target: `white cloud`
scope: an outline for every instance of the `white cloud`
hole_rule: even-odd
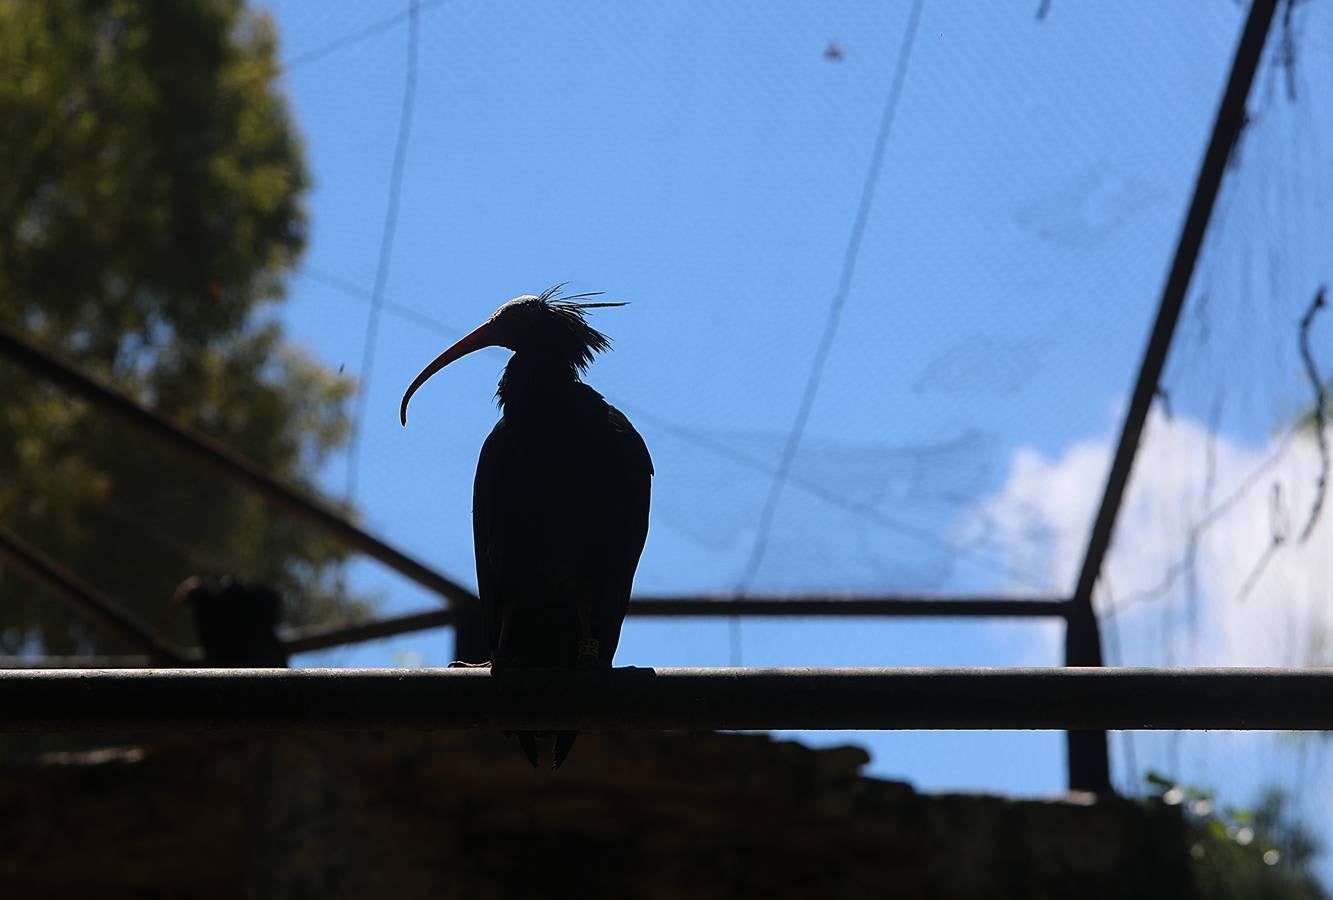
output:
[[[1312,434],[1278,437],[1255,447],[1212,432],[1198,421],[1153,415],[1145,434],[1100,587],[1098,604],[1123,608],[1115,621],[1126,665],[1333,665],[1333,497],[1306,541],[1300,541],[1315,496],[1320,461]],[[1109,434],[1075,443],[1053,459],[1027,447],[1015,451],[1004,487],[975,506],[965,525],[972,534],[984,529],[995,551],[1005,554],[1016,568],[1052,571],[1061,585],[1073,585],[1103,486],[1115,435]],[[1198,536],[1191,555],[1191,532]],[[1283,540],[1272,548],[1275,532]]]

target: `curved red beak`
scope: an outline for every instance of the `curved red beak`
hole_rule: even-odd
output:
[[[418,374],[406,391],[402,399],[400,409],[400,419],[402,426],[406,426],[407,411],[408,403],[415,392],[434,374],[456,360],[472,352],[486,347],[500,345],[492,329],[494,322],[488,321],[458,341],[442,353]]]

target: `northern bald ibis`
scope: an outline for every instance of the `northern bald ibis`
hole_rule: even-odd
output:
[[[523,295],[503,304],[486,322],[443,352],[416,377],[401,399],[400,416],[405,427],[408,402],[425,381],[445,366],[483,347],[500,346],[513,351],[495,393],[503,414],[482,447],[474,483],[473,526],[478,585],[493,676],[506,667],[560,667],[611,668],[648,527],[653,466],[644,441],[625,416],[580,379],[597,353],[609,350],[610,340],[587,323],[587,310],[625,304],[587,301],[596,293],[562,297],[558,285],[537,296]],[[558,768],[574,742],[575,732],[561,732],[554,736],[551,765]],[[537,766],[535,734],[519,733],[520,744],[532,765]]]

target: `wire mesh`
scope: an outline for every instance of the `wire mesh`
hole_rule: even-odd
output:
[[[588,380],[628,413],[649,443],[657,468],[651,536],[636,585],[643,594],[826,592],[1013,595],[1066,594],[1072,587],[1116,432],[1245,11],[1234,3],[1084,7],[1060,2],[922,7],[908,65],[902,63],[913,4],[588,4],[559,9],[427,0],[417,6],[268,4],[284,48],[282,82],[313,170],[310,247],[288,285],[288,301],[262,314],[329,369],[373,379],[358,401],[358,512],[365,526],[471,586],[470,490],[477,449],[497,415],[491,400],[503,353],[480,354],[431,384],[407,433],[395,422],[400,391],[424,362],[511,296],[567,280],[633,304],[597,315],[617,349],[594,365]],[[1160,389],[1097,601],[1116,626],[1115,655],[1127,664],[1311,664],[1330,661],[1327,456],[1308,417],[1331,373],[1328,317],[1313,301],[1330,277],[1330,4],[1289,2],[1269,47]],[[971,625],[805,626],[774,622],[744,628],[746,662],[1058,662],[1056,629]],[[209,479],[170,475],[171,490],[109,496],[82,508],[109,540],[151,545],[184,575],[202,569],[287,579],[294,621],[309,621],[310,572],[247,572],[245,541],[175,524],[174,512],[242,501]],[[723,663],[736,651],[721,626],[658,623],[627,636],[628,663]],[[834,337],[820,350],[886,106],[901,69],[901,89]],[[435,600],[364,563],[323,575],[399,613]],[[412,140],[397,159],[409,23],[418,36]],[[154,605],[170,591],[125,570],[97,587]],[[340,454],[314,467],[317,488],[343,496],[351,462]],[[397,196],[391,266],[380,249],[391,193]],[[134,440],[101,423],[93,439],[138,448]],[[1137,748],[1144,764],[1161,766],[1176,748]],[[806,413],[798,413],[817,361],[822,379]],[[31,650],[31,634],[10,633],[5,651]],[[143,471],[178,465],[145,448]],[[80,648],[82,631],[59,620],[69,639],[55,650]],[[367,317],[377,301],[380,319],[367,345]],[[431,643],[398,645],[445,660]],[[1138,763],[1118,773],[1132,787]]]

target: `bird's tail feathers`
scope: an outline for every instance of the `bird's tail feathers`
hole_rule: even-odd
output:
[[[555,733],[552,752],[552,770],[558,769],[566,759],[578,735],[574,730]]]
[[[506,736],[516,736],[525,757],[534,768],[539,768],[540,753],[538,746],[538,738],[542,738],[544,745],[549,738],[551,753],[551,770],[558,769],[566,759],[578,735],[576,731],[546,732],[520,732],[505,732]]]
[[[532,732],[516,732],[515,734],[518,739],[521,749],[533,768],[539,767],[539,756],[536,741],[536,734]]]

